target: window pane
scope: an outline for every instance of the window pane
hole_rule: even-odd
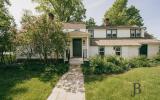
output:
[[[121,52],[116,52],[116,55],[119,56],[121,55]]]
[[[113,29],[115,30],[112,30],[112,34],[117,34],[117,30]]]
[[[100,47],[99,51],[102,52],[104,52],[104,47]]]
[[[92,38],[93,36],[94,38],[94,30],[92,29],[93,30],[88,30],[88,33],[90,33]]]
[[[99,52],[99,55],[104,56],[104,52]]]
[[[131,34],[135,34],[135,29],[131,29]]]
[[[111,30],[109,30],[111,29],[107,30],[107,34],[111,34]]]

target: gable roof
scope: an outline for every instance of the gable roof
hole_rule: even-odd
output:
[[[63,29],[86,29],[86,25],[83,23],[63,23]]]
[[[159,44],[160,46],[160,41],[155,39],[91,39],[90,42],[91,46],[139,46],[143,44]]]

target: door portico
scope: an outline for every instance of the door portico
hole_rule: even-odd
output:
[[[89,33],[78,31],[75,31],[67,33],[67,37],[69,42],[69,47],[66,49],[69,49],[70,53],[69,56],[70,54],[70,58],[82,58],[87,59],[89,56],[89,51],[88,53],[89,49],[88,51],[89,47],[89,38],[88,40],[89,36]],[[67,60],[67,57],[64,58]]]

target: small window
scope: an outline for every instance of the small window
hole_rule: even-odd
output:
[[[90,29],[89,28],[88,33],[90,33],[91,38],[94,38],[94,29]]]
[[[117,56],[121,56],[121,47],[114,47],[115,53]]]
[[[117,37],[117,30],[115,29],[113,30],[112,31],[112,37],[115,38]]]
[[[133,38],[137,37],[141,37],[141,29],[131,29],[130,34],[131,36],[129,37]]]
[[[111,38],[112,34],[112,30],[110,29],[108,30],[107,31],[107,37]]]
[[[108,29],[107,32],[107,36],[106,34],[107,38],[117,38],[117,29]]]
[[[136,31],[136,37],[141,37],[141,31],[142,30],[138,29]]]
[[[99,47],[99,55],[104,56],[105,52],[105,48],[103,47]]]

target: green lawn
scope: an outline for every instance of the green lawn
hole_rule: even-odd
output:
[[[133,69],[129,71],[122,74],[114,75],[105,75],[85,76],[85,84],[86,96],[86,100],[160,100],[160,67],[151,67],[149,68],[139,68]],[[133,93],[133,83],[134,81],[138,81],[141,83],[142,87],[141,86],[142,92],[142,93],[138,95],[134,96],[136,97],[130,95]]]
[[[17,67],[18,68],[13,67],[1,68],[0,66],[0,100],[46,100],[49,95],[51,92],[51,91],[60,77],[61,75],[56,74],[51,71],[51,68],[47,67],[49,68],[44,67],[44,65],[29,65],[31,66]]]

